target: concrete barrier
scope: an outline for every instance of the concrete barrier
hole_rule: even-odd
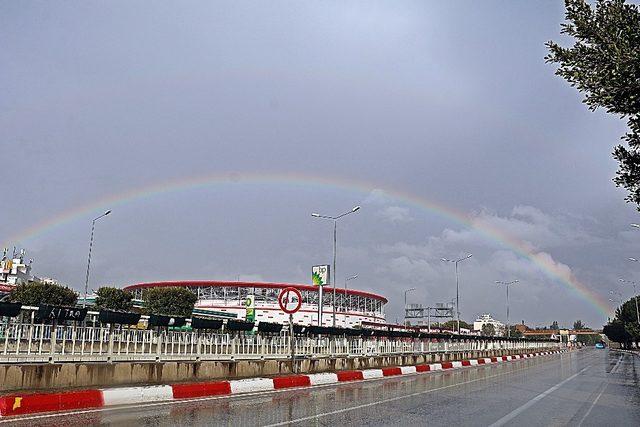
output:
[[[451,362],[472,359],[486,360],[486,363],[507,360],[507,352],[491,351],[479,351],[475,352],[437,354],[419,354],[371,357],[348,357],[309,359],[297,360],[293,363],[287,360],[252,360],[185,362],[160,362],[74,363],[10,364],[0,365],[0,393],[28,390],[48,390],[78,388],[147,385],[173,383],[236,379],[294,374],[312,374],[328,372],[364,370],[403,366],[431,365],[433,370],[454,366]],[[531,349],[531,352],[549,350],[545,349]],[[460,361],[455,366],[462,366]]]
[[[0,417],[58,411],[98,408],[118,405],[160,402],[181,399],[197,398],[207,396],[217,396],[259,392],[269,392],[275,390],[372,379],[401,375],[415,375],[433,371],[461,369],[466,366],[479,365],[479,361],[488,359],[471,359],[467,365],[461,361],[444,362],[430,365],[402,366],[374,369],[346,371],[303,375],[291,375],[269,378],[255,378],[223,381],[134,387],[119,387],[107,389],[89,389],[73,391],[38,393],[14,393],[0,396]],[[562,352],[558,351],[525,354],[528,357],[543,356]],[[494,358],[496,363],[518,360],[522,357],[509,357],[508,359]]]

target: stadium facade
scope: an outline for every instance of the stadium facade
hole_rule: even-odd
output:
[[[247,310],[246,301],[252,294],[255,306],[255,320],[259,321],[280,323],[284,324],[289,322],[289,316],[280,309],[278,299],[281,290],[287,287],[294,287],[302,293],[302,306],[292,319],[295,324],[306,325],[318,325],[319,287],[301,284],[256,282],[212,281],[170,281],[168,282],[152,282],[129,285],[124,289],[133,293],[134,299],[141,300],[145,289],[161,287],[185,287],[199,296],[195,306],[198,312],[225,313],[234,314],[240,319],[245,319]],[[333,315],[337,327],[359,327],[363,322],[376,323],[385,323],[385,306],[388,301],[385,297],[369,292],[354,290],[336,289],[336,309],[334,314],[333,305],[333,288],[325,286],[323,294],[323,307],[322,326],[333,326]]]

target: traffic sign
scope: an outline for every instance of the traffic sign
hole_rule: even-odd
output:
[[[278,300],[280,307],[284,312],[288,314],[292,314],[296,312],[300,309],[302,302],[302,297],[300,292],[298,289],[291,287],[287,287],[282,290],[278,298]]]

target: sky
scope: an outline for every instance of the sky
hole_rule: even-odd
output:
[[[626,258],[640,255],[640,233],[628,224],[640,221],[635,207],[624,202],[625,192],[612,183],[617,166],[610,153],[625,130],[624,121],[600,111],[589,112],[577,92],[554,74],[555,66],[544,62],[546,40],[570,42],[559,34],[564,17],[562,2],[276,1],[92,2],[1,2],[0,7],[0,180],[4,188],[0,211],[0,242],[26,248],[36,275],[52,277],[76,289],[83,289],[91,220],[109,207],[113,213],[97,222],[89,288],[146,281],[187,279],[240,280],[311,283],[311,265],[332,262],[332,223],[312,218],[312,211],[333,216],[361,204],[362,209],[338,222],[337,284],[356,274],[348,287],[380,293],[388,298],[387,321],[401,320],[404,290],[411,288],[409,302],[430,305],[455,298],[454,267],[440,259],[474,254],[460,266],[460,311],[467,322],[485,311],[505,321],[505,293],[494,281],[519,279],[510,292],[511,322],[571,326],[577,318],[596,328],[604,324],[617,304],[606,300],[633,295],[618,279],[640,280],[640,267]],[[585,296],[511,247],[477,230],[474,224],[489,224],[605,300],[610,307],[598,310]],[[426,207],[437,205],[470,219],[465,223]],[[207,176],[223,177],[198,186],[173,184]],[[49,222],[55,225],[38,230],[37,225]]]

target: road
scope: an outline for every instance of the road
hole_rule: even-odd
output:
[[[198,426],[223,425],[271,426],[284,425],[349,425],[368,426],[391,425],[438,425],[487,426],[516,425],[536,426],[581,425],[606,425],[625,426],[640,425],[640,358],[612,351],[588,349],[559,355],[546,356],[493,365],[472,367],[457,370],[342,384],[237,397],[225,397],[112,409],[89,411],[83,413],[33,417],[12,420],[11,424],[27,426],[91,425]]]

